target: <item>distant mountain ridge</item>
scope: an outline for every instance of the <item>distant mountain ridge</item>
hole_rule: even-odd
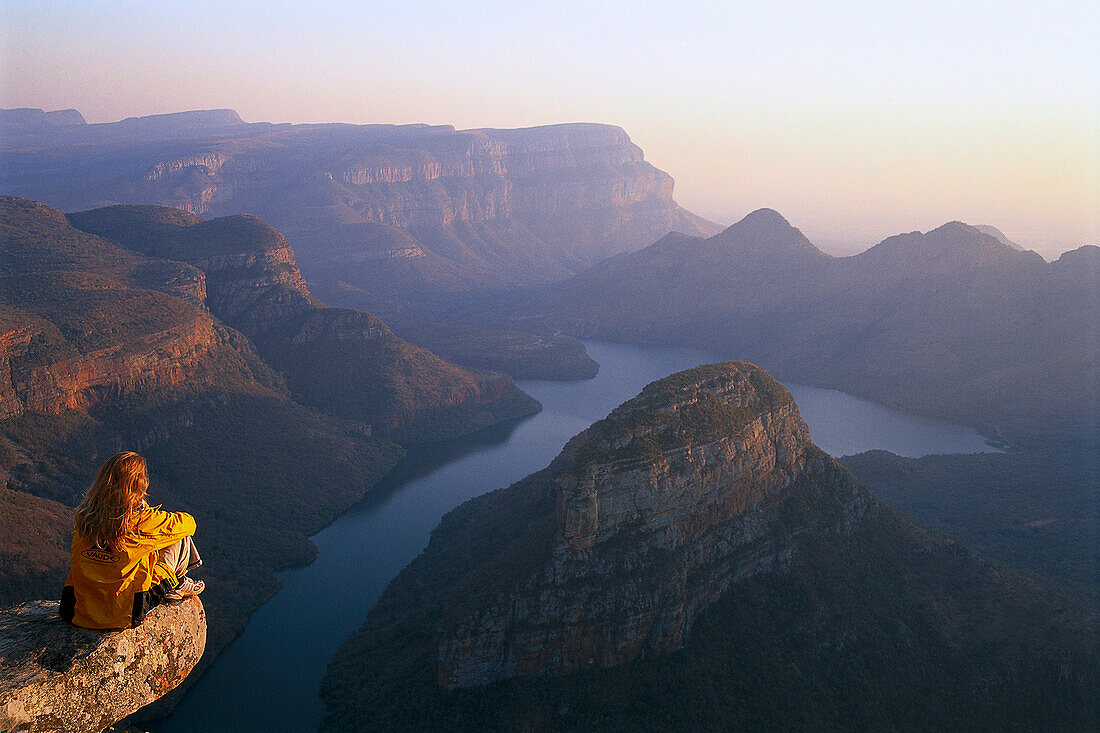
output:
[[[508,487],[471,500],[443,518],[426,550],[392,582],[361,628],[337,653],[323,682],[324,730],[435,730],[498,730],[823,728],[900,729],[914,725],[948,729],[1079,725],[1095,714],[1098,683],[1096,609],[1087,599],[1015,574],[913,524],[879,502],[836,462],[814,446],[791,395],[764,371],[743,361],[700,366],[657,381],[570,441],[549,467]]]
[[[954,221],[926,233],[915,232],[892,237],[855,256],[834,258],[820,251],[776,212],[761,209],[709,239],[671,234],[645,249],[611,258],[564,282],[471,313],[471,323],[492,320],[517,327],[639,343],[664,343],[702,348],[716,354],[749,358],[792,380],[840,389],[892,405],[964,422],[1015,437],[1097,430],[1096,400],[1100,374],[1100,324],[1095,317],[1100,284],[1095,247],[1082,247],[1049,264],[1035,252],[1018,250],[968,225]]]
[[[1024,247],[1011,240],[998,228],[991,225],[973,225],[974,228],[997,239],[1001,243],[1020,251],[1028,251]]]
[[[240,213],[256,214],[284,232],[293,244],[308,278],[326,301],[371,309],[409,295],[504,288],[562,278],[612,254],[640,246],[672,231],[711,235],[718,227],[681,209],[672,199],[673,179],[645,161],[642,152],[620,128],[595,124],[568,124],[512,130],[456,130],[449,126],[243,123],[232,110],[209,110],[129,119],[114,123],[65,127],[49,124],[0,126],[0,191],[38,199],[70,212],[113,203],[166,205],[209,217]],[[54,164],[66,166],[64,180],[49,174]]]
[[[0,134],[9,133],[23,133],[51,126],[64,125],[76,125],[81,126],[87,124],[80,112],[74,109],[59,110],[47,112],[36,108],[16,108],[14,109],[0,109]]]

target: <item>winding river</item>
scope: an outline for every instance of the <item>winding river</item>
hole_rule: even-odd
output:
[[[169,718],[148,726],[154,732],[316,730],[324,709],[317,692],[327,664],[343,640],[359,626],[389,581],[426,546],[430,532],[445,513],[468,499],[513,482],[550,463],[568,439],[635,394],[648,382],[712,359],[700,351],[585,342],[589,353],[601,366],[598,377],[580,382],[524,381],[518,385],[544,405],[540,414],[453,443],[414,450],[368,497],[312,538],[319,551],[313,564],[280,572],[281,590],[252,616],[242,635],[226,647]],[[905,456],[994,451],[973,429],[899,412],[837,391],[788,384],[817,445],[837,457],[880,447]]]

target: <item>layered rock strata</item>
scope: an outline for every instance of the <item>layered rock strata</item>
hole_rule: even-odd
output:
[[[571,440],[549,467],[511,486],[474,499],[444,517],[425,551],[390,584],[364,623],[334,657],[323,684],[326,730],[401,729],[503,730],[829,728],[857,721],[873,729],[893,729],[919,718],[948,729],[1038,724],[1056,709],[1060,726],[1075,727],[1095,715],[1094,692],[1099,684],[1095,604],[1059,588],[1013,574],[904,519],[879,502],[834,460],[815,447],[788,391],[757,367],[742,361],[690,369],[658,381]]]
[[[341,292],[341,283],[373,292],[379,288],[420,292],[505,286],[550,280],[620,251],[638,249],[671,230],[712,235],[717,227],[681,209],[674,201],[672,177],[649,164],[624,131],[609,125],[573,124],[510,130],[456,130],[449,126],[405,125],[294,125],[244,124],[232,113],[210,111],[83,126],[49,125],[26,112],[18,116],[24,124],[10,127],[0,157],[0,190],[40,199],[70,211],[110,203],[164,204],[210,218],[249,211],[289,234],[312,281],[322,284],[326,300]],[[71,161],[64,185],[49,175],[46,161]],[[88,150],[96,150],[96,166],[83,164]]]
[[[329,413],[365,422],[373,428],[412,442],[449,438],[538,410],[538,404],[517,389],[510,378],[502,374],[467,371],[395,336],[386,324],[369,313],[343,308],[328,308],[313,297],[298,268],[294,252],[282,234],[258,218],[245,215],[224,217],[204,222],[185,212],[153,206],[116,206],[68,215],[71,222],[82,230],[99,235],[133,251],[163,259],[184,261],[205,274],[206,304],[215,316],[246,334],[256,344],[261,356],[281,372],[296,399]]]
[[[101,239],[72,228],[61,213],[35,202],[4,196],[0,200],[0,372],[0,419],[15,417],[28,411],[51,413],[90,408],[116,398],[184,384],[195,387],[238,378],[258,389],[278,389],[278,381],[260,360],[249,340],[215,320],[205,308],[206,282],[202,272],[183,263],[151,259],[125,251]]]
[[[513,588],[467,614],[456,614],[441,626],[437,655],[437,683],[445,688],[481,685],[511,676],[570,672],[579,669],[620,665],[643,655],[678,649],[698,616],[736,580],[782,567],[789,551],[769,530],[778,503],[802,474],[822,470],[823,457],[814,451],[806,428],[787,390],[758,369],[742,362],[697,369],[655,384],[571,441],[553,463],[554,539],[545,562],[528,575],[515,578]],[[866,511],[867,503],[853,491],[838,525],[808,523],[795,531],[836,531]]]

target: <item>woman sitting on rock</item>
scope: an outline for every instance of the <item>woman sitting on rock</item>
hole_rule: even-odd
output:
[[[193,516],[180,512],[166,512],[145,503],[149,484],[145,460],[135,452],[122,452],[106,461],[76,512],[70,570],[63,591],[60,608],[61,617],[79,627],[102,629],[120,629],[140,624],[148,610],[161,603],[196,595],[204,589],[204,583],[187,577],[186,573],[200,565],[201,561],[192,539],[196,526]]]

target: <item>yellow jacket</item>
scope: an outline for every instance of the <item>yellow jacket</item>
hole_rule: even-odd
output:
[[[166,512],[157,507],[146,507],[137,515],[134,529],[122,539],[120,551],[105,550],[75,531],[72,540],[71,569],[67,577],[62,596],[60,612],[64,619],[80,627],[100,629],[126,628],[140,624],[148,610],[163,600],[165,594],[178,584],[174,569],[158,562],[158,552],[185,537],[195,535],[196,523],[192,516],[181,512]]]

